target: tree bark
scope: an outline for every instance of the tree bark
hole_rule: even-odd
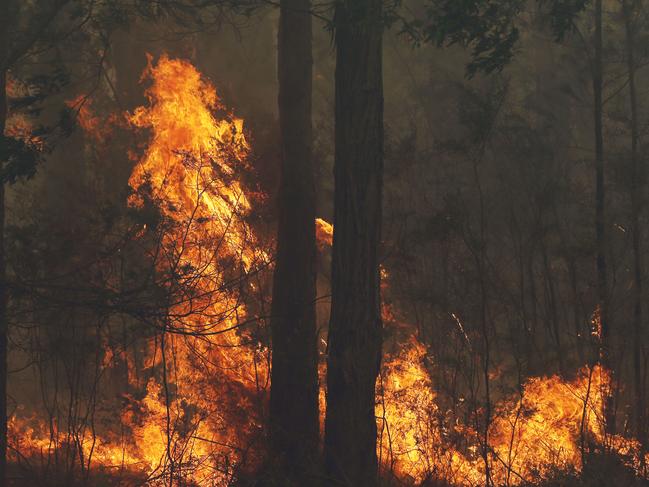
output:
[[[335,134],[335,159],[334,238],[332,256],[332,304],[328,345],[327,406],[324,453],[326,471],[332,485],[373,487],[377,481],[375,386],[381,361],[382,327],[380,308],[379,247],[381,233],[383,153],[382,12],[382,0],[341,0],[336,3],[335,20],[336,61]]]
[[[643,280],[643,262],[641,244],[641,227],[642,193],[644,185],[644,172],[640,166],[638,150],[639,134],[638,104],[636,84],[635,33],[632,18],[638,3],[634,0],[623,0],[622,8],[625,27],[625,42],[628,77],[629,99],[631,118],[631,173],[632,237],[634,261],[634,300],[633,331],[634,343],[633,356],[636,436],[641,443],[645,447],[644,388],[642,366],[643,321],[642,310]]]
[[[599,308],[600,329],[599,338],[600,342],[599,355],[601,365],[611,373],[611,388],[615,382],[612,376],[610,342],[608,290],[607,275],[606,252],[605,192],[603,126],[603,67],[602,0],[595,0],[595,50],[593,72],[594,120],[596,184],[596,214],[595,219],[596,241],[596,248],[597,292]],[[613,398],[612,390],[608,392],[605,402],[604,420],[607,431],[612,433],[615,429]]]
[[[278,42],[279,109],[282,155],[279,197],[279,217],[271,321],[273,351],[270,408],[271,443],[274,455],[291,479],[304,482],[304,476],[313,473],[317,458],[319,436],[316,317],[315,310],[316,287],[315,194],[315,179],[312,155],[312,25],[309,0],[281,0]]]

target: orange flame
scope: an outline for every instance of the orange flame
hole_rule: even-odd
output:
[[[318,245],[321,250],[325,248],[333,245],[333,225],[332,225],[323,219],[319,218],[315,219],[316,227],[316,240]]]
[[[253,399],[260,385],[268,382],[268,372],[261,345],[249,346],[237,329],[247,316],[239,288],[230,282],[244,282],[245,273],[266,260],[266,255],[257,249],[254,236],[244,219],[251,206],[243,188],[236,178],[237,168],[245,165],[249,150],[241,119],[228,117],[217,119],[214,113],[224,110],[214,89],[191,64],[163,56],[155,66],[150,63],[145,74],[153,83],[146,93],[150,106],[138,108],[129,119],[135,127],[151,129],[151,139],[144,156],[131,174],[130,185],[136,192],[130,203],[143,205],[143,190],[172,227],[161,236],[165,256],[158,265],[158,271],[181,285],[183,297],[170,307],[165,325],[167,344],[160,357],[175,388],[174,398],[170,400],[168,388],[156,381],[149,382],[144,403],[148,416],[135,431],[137,443],[152,466],[162,463],[183,465],[192,464],[190,475],[194,480],[225,482],[245,449],[246,436],[260,427],[259,418],[255,419]],[[169,415],[177,418],[170,426]]]
[[[120,416],[122,427],[128,430],[125,441],[110,437],[83,436],[73,449],[100,467],[115,465],[146,472],[150,485],[183,479],[201,485],[226,485],[232,479],[261,424],[260,402],[269,379],[265,349],[240,326],[248,319],[242,291],[247,285],[246,274],[267,261],[266,253],[258,249],[254,234],[244,220],[252,205],[237,177],[237,170],[245,166],[249,148],[243,129],[243,120],[228,116],[213,87],[190,63],[162,56],[156,65],[150,61],[143,77],[152,81],[146,92],[149,105],[137,108],[127,119],[137,129],[149,129],[150,139],[129,180],[133,195],[128,202],[134,206],[153,205],[162,220],[156,228],[143,228],[138,237],[155,241],[150,256],[170,305],[149,342],[145,365],[151,373],[142,400],[132,399]],[[65,435],[38,419],[13,419],[12,428],[16,450],[26,453],[52,452],[61,446],[58,438]],[[89,133],[101,133],[99,119],[93,115],[87,102],[79,110],[80,125]],[[103,362],[110,365],[113,352],[107,348]],[[136,389],[142,387],[132,373],[128,375]]]
[[[132,127],[149,130],[149,141],[128,182],[134,191],[129,203],[137,207],[153,204],[163,222],[156,228],[143,228],[139,238],[160,238],[151,255],[170,304],[159,330],[149,339],[145,366],[151,373],[143,385],[134,374],[129,376],[134,386],[146,389],[141,400],[131,399],[119,418],[128,431],[126,440],[112,434],[74,438],[39,419],[13,417],[10,425],[12,446],[24,456],[38,456],[74,442],[82,458],[104,467],[136,468],[147,473],[149,486],[163,478],[186,479],[200,486],[227,485],[242,462],[253,437],[263,422],[258,402],[270,380],[265,350],[241,325],[248,315],[243,296],[247,274],[268,261],[245,220],[253,204],[237,176],[240,169],[245,169],[250,148],[243,130],[243,121],[227,114],[213,86],[188,62],[163,56],[156,65],[150,61],[144,77],[153,81],[146,93],[149,103],[127,117]],[[546,476],[555,468],[582,469],[582,452],[589,441],[605,445],[629,459],[632,467],[640,465],[638,442],[604,434],[602,414],[610,377],[600,366],[582,369],[571,382],[556,376],[527,379],[519,394],[494,406],[486,454],[494,485],[517,485]],[[427,364],[428,350],[413,336],[394,353],[385,359],[377,391],[378,454],[384,471],[415,482],[439,479],[461,486],[483,485],[486,471],[479,432],[458,423],[442,410]],[[332,245],[333,226],[320,218],[315,222],[320,248]],[[91,112],[82,114],[82,125],[89,131],[98,129]],[[386,322],[396,322],[393,306],[385,305],[382,312]],[[389,274],[381,269],[382,287],[387,290]],[[113,351],[105,350],[104,364],[109,367]],[[464,335],[469,339],[457,316],[453,315]],[[399,323],[399,330],[411,329],[407,324]],[[130,371],[136,366],[126,357]],[[463,437],[463,446],[453,439]],[[324,412],[324,392],[320,397]]]

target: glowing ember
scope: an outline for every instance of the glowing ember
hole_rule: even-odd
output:
[[[44,147],[44,143],[41,137],[34,134],[34,127],[30,116],[20,111],[11,111],[8,115],[4,135],[16,139],[21,140],[24,144],[37,151],[41,151]],[[26,97],[30,95],[28,87],[12,77],[8,75],[6,91],[8,99]]]
[[[118,122],[117,117],[113,114],[105,121],[94,113],[92,105],[92,99],[86,95],[79,95],[74,99],[67,102],[67,105],[74,114],[77,122],[83,130],[84,134],[91,137],[93,141],[99,144],[105,144],[112,130],[112,126]]]

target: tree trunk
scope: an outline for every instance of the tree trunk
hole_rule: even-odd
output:
[[[594,120],[596,183],[596,214],[595,221],[597,254],[596,258],[597,278],[597,292],[599,308],[600,330],[599,338],[600,342],[599,353],[601,365],[612,373],[611,364],[608,296],[606,254],[605,192],[604,179],[603,111],[603,47],[602,24],[602,0],[595,0],[595,52],[593,70]],[[613,398],[612,391],[608,391],[605,403],[604,419],[607,431],[612,433],[615,429]],[[611,376],[611,388],[615,381]]]
[[[380,305],[379,249],[381,228],[383,153],[382,10],[382,0],[341,0],[336,4],[335,21],[336,52],[335,99],[335,117],[336,121],[334,227],[332,278],[332,304],[328,344],[327,407],[324,454],[327,474],[331,484],[370,487],[377,484],[377,471],[375,401],[375,385],[381,361],[382,329]]]
[[[315,192],[315,179],[312,155],[312,133],[311,120],[312,98],[312,26],[309,0],[281,0],[278,45],[279,109],[282,155],[276,264],[274,278],[271,325],[273,346],[270,409],[271,439],[273,454],[291,478],[304,481],[303,475],[313,471],[316,464],[319,436],[317,352],[315,305],[316,291]]]
[[[631,115],[631,175],[632,235],[634,262],[634,304],[633,327],[634,346],[633,355],[636,435],[641,444],[645,446],[644,409],[644,389],[642,369],[642,348],[643,338],[642,327],[643,263],[641,245],[641,222],[640,217],[642,206],[642,192],[644,184],[644,173],[640,167],[638,150],[639,134],[638,105],[636,84],[635,35],[632,17],[638,3],[634,0],[623,0],[623,15],[625,27],[626,60],[627,64],[630,109]]]
[[[7,294],[6,283],[4,240],[5,212],[5,190],[4,183],[0,180],[0,485],[5,485],[7,476],[7,371],[7,336],[8,328],[6,308],[6,298]],[[4,135],[8,110],[6,89],[8,54],[9,0],[0,0],[0,154],[4,153]],[[0,168],[6,162],[0,159]]]

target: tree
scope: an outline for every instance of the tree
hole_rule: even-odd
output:
[[[7,426],[7,330],[6,305],[6,281],[4,247],[4,183],[0,183],[0,481],[4,484],[6,476]],[[4,137],[7,115],[7,95],[6,90],[8,59],[8,43],[9,11],[8,0],[0,0],[0,147],[0,154],[4,153]],[[4,157],[0,157],[0,163],[4,163]]]
[[[604,154],[603,121],[603,22],[602,0],[596,0],[594,6],[594,26],[595,30],[594,45],[594,55],[592,67],[595,165],[595,228],[596,248],[597,292],[599,311],[599,339],[600,343],[599,356],[600,362],[607,370],[611,370],[610,355],[609,305],[606,254],[606,236]],[[606,400],[604,419],[606,427],[609,432],[614,432],[614,408],[612,403],[613,397],[609,390]]]
[[[29,55],[31,50],[37,45],[46,49],[72,34],[73,30],[81,28],[79,24],[64,33],[52,32],[51,27],[60,13],[72,0],[53,0],[37,7],[33,7],[8,0],[0,0],[0,482],[4,483],[7,473],[7,411],[8,337],[9,327],[7,313],[8,296],[5,251],[5,191],[7,183],[11,183],[22,177],[30,177],[34,174],[36,158],[32,150],[21,141],[5,134],[9,108],[7,90],[7,77],[10,70],[16,67],[19,62]],[[16,26],[10,34],[9,28]],[[77,14],[83,11],[82,7]]]
[[[631,219],[632,223],[633,271],[634,291],[633,302],[633,336],[634,340],[633,357],[636,435],[643,446],[645,441],[644,384],[642,369],[642,341],[643,319],[642,309],[643,291],[643,258],[641,246],[642,237],[641,222],[642,200],[642,192],[644,185],[644,173],[640,165],[639,156],[639,122],[636,80],[637,63],[636,58],[636,28],[633,18],[642,1],[634,0],[622,0],[622,12],[625,30],[625,50],[627,67],[631,133],[631,149],[630,153],[631,165]]]
[[[327,399],[324,451],[326,474],[335,485],[369,486],[376,485],[377,477],[375,398],[375,385],[381,361],[382,329],[380,305],[379,248],[381,232],[383,156],[382,0],[340,0],[336,5],[334,25],[336,46],[335,103],[335,161],[334,236],[332,256],[332,302],[328,346]]]
[[[319,432],[316,318],[315,311],[316,289],[315,196],[315,178],[312,154],[311,108],[312,104],[312,26],[309,0],[281,0],[278,45],[279,108],[282,156],[279,195],[279,217],[277,239],[277,253],[274,277],[271,324],[273,350],[270,407],[270,426],[272,454],[278,457],[291,477],[302,478],[316,465]]]
[[[7,477],[7,395],[8,349],[7,288],[4,233],[5,227],[5,186],[7,179],[7,174],[12,171],[10,163],[16,154],[12,154],[12,150],[15,146],[5,134],[8,113],[7,80],[8,71],[27,51],[37,40],[51,20],[51,14],[56,14],[59,8],[58,3],[64,4],[65,2],[55,2],[54,10],[45,12],[49,17],[38,16],[39,23],[34,26],[34,31],[21,43],[10,46],[9,28],[15,5],[10,5],[10,0],[0,0],[0,162],[1,166],[0,191],[0,482],[4,483]]]

